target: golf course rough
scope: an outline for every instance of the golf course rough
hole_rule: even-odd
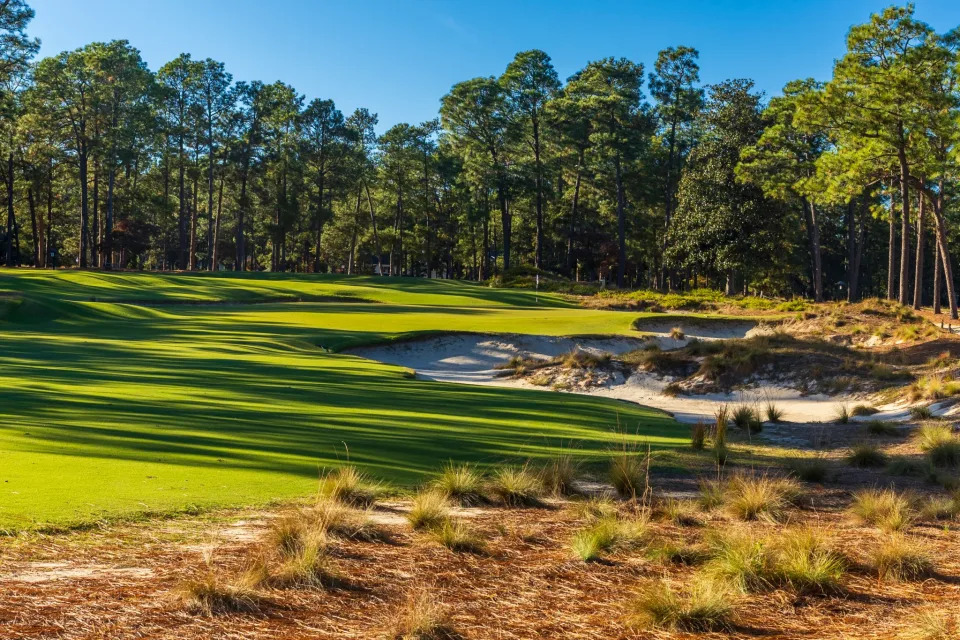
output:
[[[413,486],[448,460],[488,463],[548,456],[574,444],[584,456],[600,457],[626,439],[672,448],[685,440],[686,431],[664,413],[626,403],[569,394],[432,382],[413,379],[408,370],[336,352],[344,348],[439,331],[507,332],[551,335],[630,334],[635,313],[583,309],[563,297],[444,280],[275,274],[190,274],[0,271],[0,530],[81,525],[102,519],[221,506],[262,504],[311,494],[322,470],[348,461],[396,486]]]

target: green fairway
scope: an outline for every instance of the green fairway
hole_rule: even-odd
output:
[[[447,281],[389,278],[263,274],[167,275],[70,272],[4,272],[0,274],[0,529],[86,522],[98,518],[222,505],[252,504],[306,494],[314,488],[319,469],[347,459],[390,481],[410,485],[448,459],[488,462],[546,455],[574,442],[587,455],[597,455],[620,442],[616,427],[660,446],[673,446],[686,432],[660,412],[623,403],[567,394],[416,381],[403,369],[332,352],[342,347],[429,331],[517,332],[558,335],[630,332],[635,313],[581,309],[561,297]]]

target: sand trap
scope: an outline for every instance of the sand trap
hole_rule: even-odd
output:
[[[596,354],[608,353],[620,354],[639,348],[650,338],[617,337],[580,338],[527,335],[500,335],[454,334],[347,350],[352,355],[413,369],[418,378],[438,381],[545,390],[526,381],[502,376],[503,371],[497,368],[516,356],[546,361],[576,348]],[[620,374],[612,375],[603,385],[574,390],[570,392],[625,400],[671,412],[678,421],[689,423],[711,419],[721,404],[755,403],[762,410],[768,401],[775,403],[783,413],[783,419],[792,422],[827,422],[833,420],[840,406],[869,402],[861,397],[851,396],[803,395],[797,390],[772,384],[730,393],[669,396],[661,393],[670,380],[650,373],[638,372],[626,378]],[[685,323],[675,321],[654,321],[639,328],[642,333],[657,340],[664,349],[680,348],[693,338],[705,340],[741,338],[771,331],[769,327],[751,322]],[[876,419],[900,421],[909,419],[909,407],[890,405],[881,408],[882,412],[864,419]],[[674,326],[680,326],[686,336],[682,341],[668,336]],[[958,407],[936,405],[931,407],[935,415],[942,415]]]

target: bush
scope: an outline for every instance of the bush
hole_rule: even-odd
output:
[[[926,452],[932,464],[939,467],[955,467],[960,466],[960,438],[953,431],[951,426],[944,424],[924,424],[918,429],[916,437],[920,448]]]
[[[903,476],[913,476],[920,477],[929,476],[933,471],[928,461],[910,458],[903,456],[895,456],[890,459],[887,466],[887,472],[894,475]]]
[[[923,577],[933,572],[933,563],[926,551],[918,547],[916,541],[909,541],[901,534],[893,534],[885,538],[871,553],[871,559],[880,579],[911,580]]]
[[[697,526],[702,524],[696,503],[691,500],[686,500],[670,498],[657,504],[657,512],[661,518],[672,523],[684,526]]]
[[[850,411],[850,415],[859,417],[873,415],[879,412],[879,410],[871,406],[863,404],[856,404]]]
[[[294,548],[285,550],[280,556],[281,565],[268,577],[269,585],[280,588],[319,588],[336,584],[338,579],[330,560],[327,536],[319,530],[312,530],[303,535]]]
[[[438,491],[428,491],[419,493],[415,496],[410,510],[407,514],[407,520],[415,530],[433,529],[443,524],[449,517],[449,509],[446,496]]]
[[[707,540],[709,559],[704,569],[712,578],[720,580],[745,593],[765,590],[770,587],[769,576],[768,557],[762,540],[747,531],[728,531],[712,534]]]
[[[670,332],[670,337],[675,340],[684,340],[685,336],[683,329],[679,327],[673,327]]]
[[[953,498],[943,496],[931,496],[920,508],[920,517],[927,520],[954,520],[960,513],[960,495]]]
[[[860,468],[876,468],[886,466],[888,458],[879,448],[872,444],[868,443],[860,443],[853,446],[847,456],[848,463],[852,466]]]
[[[929,420],[935,417],[934,416],[931,408],[927,406],[916,406],[910,408],[909,412],[912,418],[916,420]]]
[[[505,466],[495,470],[489,479],[489,491],[503,504],[510,507],[533,506],[540,506],[540,496],[542,492],[542,484],[540,478],[526,466],[520,467]]]
[[[447,464],[432,484],[433,488],[444,494],[451,500],[463,506],[474,506],[485,501],[483,493],[483,477],[475,468],[468,464],[459,465]]]
[[[709,510],[716,508],[722,505],[725,500],[725,485],[719,481],[702,479],[699,482],[699,494],[698,501],[702,508]]]
[[[686,631],[721,631],[731,628],[733,609],[731,594],[723,587],[715,582],[701,578],[695,578],[686,594],[681,595],[676,592],[665,582],[659,581],[643,589],[631,606],[630,625],[645,628],[649,627],[675,629]]]

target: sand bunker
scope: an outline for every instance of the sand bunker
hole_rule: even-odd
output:
[[[454,334],[352,349],[348,353],[369,359],[413,369],[419,378],[429,380],[545,390],[525,380],[505,376],[499,367],[515,356],[545,361],[575,349],[597,354],[609,353],[617,355],[639,348],[652,336],[663,349],[681,348],[694,338],[705,340],[743,338],[772,330],[752,322],[688,323],[653,321],[637,328],[646,338],[624,336],[581,338],[510,334],[505,335]],[[671,412],[680,422],[694,422],[712,417],[721,404],[755,403],[762,412],[766,402],[774,402],[783,413],[783,420],[795,422],[825,422],[833,420],[841,405],[851,406],[866,400],[855,396],[802,395],[798,390],[772,384],[726,393],[669,396],[662,392],[671,379],[640,371],[627,376],[611,375],[601,385],[574,389],[570,392],[625,400]],[[889,405],[871,419],[904,420],[909,418],[908,407]],[[684,340],[670,338],[671,330],[678,325],[683,330]],[[933,405],[934,413],[945,413],[949,408]]]

